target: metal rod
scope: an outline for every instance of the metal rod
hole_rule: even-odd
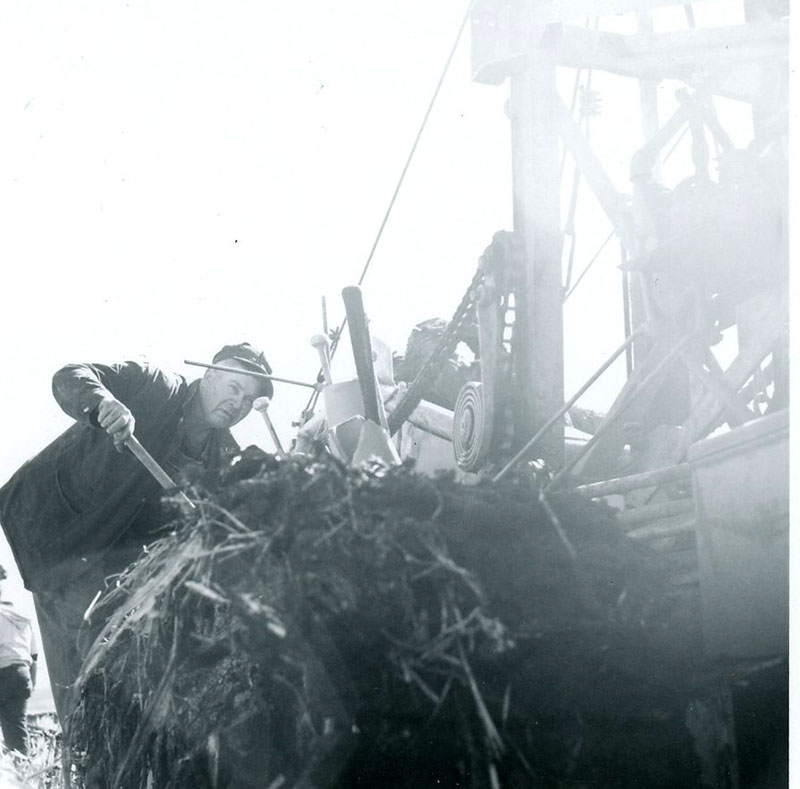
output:
[[[577,487],[575,491],[587,497],[592,498],[621,493],[671,482],[687,480],[690,476],[692,471],[687,463],[682,463],[676,465],[622,477],[582,485]]]
[[[689,131],[691,126],[687,125],[681,132],[675,142],[663,158],[662,163],[665,164],[671,156],[672,154]]]
[[[564,297],[564,302],[566,302],[570,296],[575,290],[588,272],[591,267],[601,254],[616,232],[616,230],[612,229],[597,251],[583,270],[574,284]]]
[[[131,436],[128,440],[124,442],[130,451],[159,484],[166,490],[174,491],[178,486],[142,445],[135,436]],[[180,490],[177,495],[183,502],[193,509],[195,508],[194,503]]]
[[[621,272],[622,282],[623,316],[623,323],[625,336],[630,336],[632,329],[632,309],[630,287],[629,272],[623,268]],[[626,350],[626,373],[628,379],[632,375],[633,369],[633,350],[631,345]],[[620,246],[623,267],[627,263],[628,257],[625,245],[621,241]]]
[[[616,412],[608,416],[577,456],[559,471],[547,486],[546,490],[550,490],[565,477],[596,443],[599,439],[621,416],[625,412],[625,408],[621,407]],[[688,334],[670,350],[636,388],[636,391],[642,391],[656,379],[669,364],[671,364],[685,346],[695,335],[692,333]],[[639,330],[638,328],[631,336],[631,340]],[[620,354],[624,347],[618,350]]]
[[[565,548],[571,560],[576,562],[577,558],[577,553],[574,547],[570,541],[558,517],[549,502],[544,490],[540,490],[538,498],[550,520],[558,536]]]
[[[265,380],[271,380],[295,385],[315,389],[319,389],[319,384],[304,382],[261,373],[242,368],[237,368],[188,360],[184,360],[184,364],[232,373],[245,375]]]
[[[311,339],[311,346],[317,349],[320,360],[323,379],[326,386],[333,384],[330,364],[329,349],[329,342],[327,336],[323,335],[314,335]]]
[[[282,456],[286,454],[268,412],[270,401],[267,396],[256,398],[253,404],[253,408],[261,414],[263,418],[278,455]]]
[[[270,418],[266,411],[261,411],[263,417],[269,433],[278,454],[285,455],[285,451],[280,440],[278,435]]]
[[[444,67],[410,151],[371,248],[358,280],[357,285],[362,286],[381,238],[418,145],[426,126],[464,30],[470,19],[471,12],[476,0],[469,0],[466,11],[459,28],[454,42],[446,61]],[[330,350],[330,360],[334,357],[338,347],[342,332],[347,324],[346,316],[334,334]],[[311,395],[302,416],[310,414],[315,408],[322,387],[314,385],[315,392]]]
[[[559,420],[596,381],[633,341],[637,335],[644,331],[644,326],[640,326],[619,346],[609,358],[588,380],[569,401],[564,404],[537,432],[503,469],[493,478],[494,483],[500,481],[507,473],[514,466],[527,455],[540,438],[553,425]]]
[[[301,414],[301,419],[305,421],[312,415],[316,407],[319,396],[323,388],[321,384],[317,384]],[[329,364],[331,362],[335,354],[342,333],[346,325],[346,316],[343,323],[330,333],[331,343],[328,353]],[[321,366],[317,376],[318,379],[324,376],[324,371]]]
[[[392,196],[369,253],[368,257],[357,282],[358,287],[362,285],[367,273],[405,178],[442,86],[456,51],[464,30],[470,19],[471,12],[476,0],[469,0],[464,17],[461,22],[453,44],[426,111]]]

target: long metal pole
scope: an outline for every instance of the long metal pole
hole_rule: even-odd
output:
[[[548,485],[545,492],[552,490],[578,463],[608,430],[612,426],[616,423],[625,411],[625,407],[620,407],[617,411],[609,415],[576,457],[559,471]],[[686,335],[664,356],[647,376],[639,384],[635,391],[642,391],[652,384],[668,365],[672,363],[689,341],[697,335],[691,333]]]
[[[256,372],[248,369],[231,367],[188,360],[183,360],[186,365],[196,366],[226,372],[244,375],[264,380],[269,380],[281,382],[314,389],[319,389],[321,385],[314,383],[310,383]]]
[[[561,407],[537,432],[515,456],[506,465],[492,480],[498,482],[521,460],[527,455],[540,439],[557,421],[561,419],[564,415],[630,345],[638,334],[643,331],[645,327],[640,327],[631,334],[614,352],[609,358],[587,381],[570,400]]]
[[[632,313],[630,279],[630,272],[624,269],[624,265],[628,261],[627,251],[624,244],[620,242],[620,249],[623,267],[621,274],[623,309],[623,320],[624,332],[626,336],[632,334]],[[626,370],[627,378],[630,378],[633,371],[633,348],[629,346],[626,350]]]

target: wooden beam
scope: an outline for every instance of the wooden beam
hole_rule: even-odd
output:
[[[678,78],[691,82],[700,74],[708,89],[737,99],[752,96],[754,80],[742,71],[743,64],[788,57],[789,37],[788,19],[706,28],[694,28],[666,33],[644,33],[626,35],[587,29],[573,24],[590,17],[599,17],[631,11],[641,13],[662,5],[677,5],[665,0],[581,0],[514,3],[509,0],[485,0],[476,4],[471,17],[472,71],[474,81],[489,84],[502,84],[530,48],[546,43],[558,45],[557,65],[581,68],[595,68],[630,77],[651,79]],[[726,77],[732,69],[745,78],[745,84]]]
[[[773,349],[785,330],[788,317],[788,310],[785,294],[773,294],[760,304],[757,336],[751,337],[745,347],[741,348],[738,354],[725,372],[724,380],[728,388],[738,392]],[[672,457],[673,461],[677,463],[685,460],[689,448],[692,443],[706,436],[718,425],[724,407],[716,393],[707,393],[693,408],[692,412],[682,427],[681,440]]]
[[[558,422],[563,422],[565,415],[569,410],[591,387],[632,343],[636,338],[644,333],[644,327],[640,327],[630,335],[626,339],[580,388],[572,397],[539,428],[537,432],[496,475],[493,479],[495,483],[499,481],[520,461],[531,454],[534,447],[545,433]]]
[[[502,34],[510,25],[512,19],[519,20],[523,14],[523,24],[528,27],[544,26],[549,24],[580,21],[588,17],[598,17],[613,16],[629,12],[647,12],[659,7],[681,4],[678,0],[609,0],[532,0],[521,3],[516,0],[476,0],[472,12],[472,19],[489,23]]]
[[[634,241],[633,223],[628,208],[630,197],[618,191],[611,181],[601,163],[562,100],[558,98],[555,106],[558,129],[566,147],[612,224],[617,234],[630,249]]]
[[[648,409],[669,372],[671,366],[682,350],[693,338],[690,333],[676,342],[674,338],[658,337],[646,359],[634,369],[605,418],[579,455],[558,471],[546,490],[556,489],[571,472],[575,477],[590,479],[615,468],[624,444],[625,427],[620,418],[627,416],[629,421],[641,421],[643,412]],[[669,349],[670,338],[675,344]]]
[[[558,65],[576,68],[599,69],[627,77],[655,80],[671,78],[688,79],[700,72],[720,73],[749,61],[773,61],[778,58],[788,58],[789,29],[787,20],[764,24],[748,24],[710,28],[696,28],[665,33],[626,35],[566,25],[548,30],[548,42],[553,44]]]
[[[587,17],[594,17],[613,16],[629,12],[647,12],[659,7],[681,4],[675,0],[567,0],[535,0],[528,3],[531,22],[540,25],[558,22],[563,22],[581,20]]]
[[[702,362],[691,349],[684,351],[683,358],[691,375],[695,376],[707,393],[714,396],[723,408],[727,422],[732,427],[740,425],[755,418],[758,415],[751,411],[743,401],[739,399],[738,392],[728,385],[723,375],[715,375],[713,371],[706,369]]]
[[[559,151],[556,116],[559,99],[556,91],[555,66],[546,49],[536,48],[528,53],[524,66],[512,77],[509,107],[511,116],[514,229],[520,234],[526,250],[517,290],[515,340],[520,350],[518,370],[520,389],[524,394],[520,422],[516,427],[519,435],[533,435],[564,403],[563,340],[563,294],[562,285]],[[553,467],[561,467],[564,457],[564,429],[561,421],[542,438],[538,455]]]

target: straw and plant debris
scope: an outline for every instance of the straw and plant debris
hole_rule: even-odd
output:
[[[9,751],[5,744],[0,745],[0,788],[5,789],[61,789],[65,786],[61,756],[61,732],[55,713],[36,713],[27,715],[27,723],[29,735],[29,750],[26,756],[17,751]]]
[[[697,631],[683,599],[669,595],[656,561],[619,533],[608,510],[570,495],[550,502],[558,523],[542,507],[534,484],[523,480],[464,487],[446,475],[433,479],[417,474],[412,466],[347,468],[326,455],[278,460],[251,447],[220,477],[198,479],[190,492],[198,511],[174,521],[174,530],[153,544],[108,593],[100,609],[111,615],[83,670],[80,704],[69,730],[69,757],[86,787],[380,787],[696,786],[697,763],[684,721],[688,702],[698,693]]]

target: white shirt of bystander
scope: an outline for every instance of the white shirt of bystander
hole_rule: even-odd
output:
[[[38,653],[36,639],[30,619],[18,613],[9,601],[0,601],[0,668],[18,664],[23,664],[29,667],[33,660],[32,656]]]

